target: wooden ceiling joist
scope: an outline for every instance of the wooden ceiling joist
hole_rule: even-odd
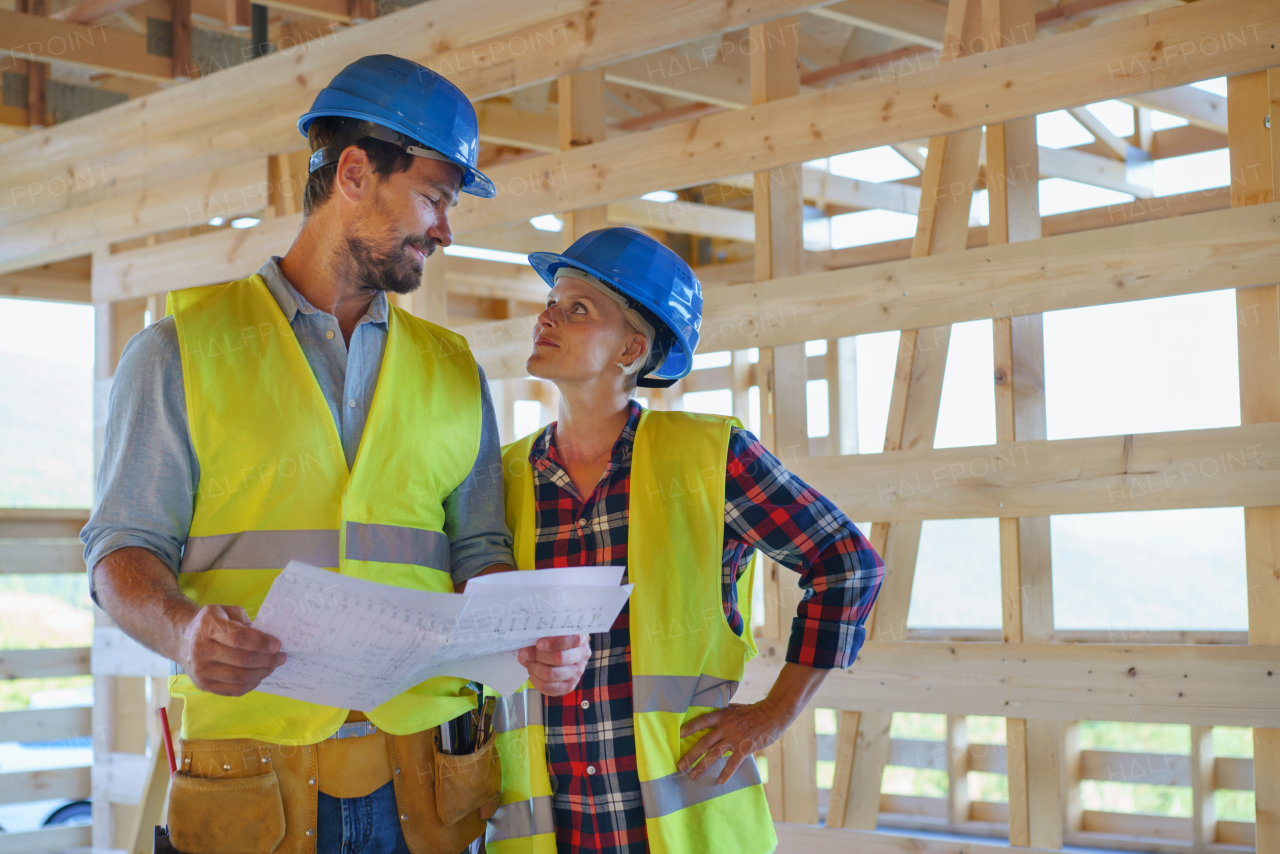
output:
[[[948,6],[928,0],[897,0],[887,3],[876,0],[844,0],[838,3],[810,10],[812,14],[851,26],[884,34],[900,40],[934,49],[942,48]]]
[[[1180,85],[1195,79],[1259,68],[1280,60],[1280,18],[1266,15],[1270,0],[1201,0],[1192,4],[954,61],[932,87],[894,76],[882,81],[865,81],[597,143],[588,151],[567,151],[495,168],[491,176],[500,187],[519,187],[504,204],[487,205],[468,196],[453,215],[461,230],[637,196],[663,186],[691,186],[716,180],[725,173],[784,166],[837,153],[1007,120],[1148,90],[1155,80]],[[1165,60],[1156,44],[1203,40],[1210,31],[1245,43],[1201,57],[1196,64]],[[599,161],[610,162],[609,181],[596,180]],[[1052,69],[1070,69],[1070,86]]]
[[[56,62],[91,71],[113,73],[155,82],[167,82],[173,80],[170,58],[148,54],[146,37],[117,30],[106,30],[103,25],[94,26],[61,21],[36,15],[19,13],[0,9],[0,31],[6,35],[0,46],[0,55],[44,63]]]
[[[90,123],[68,123],[32,139],[22,138],[0,145],[1,189],[40,181],[51,172],[83,171],[87,164],[107,164],[111,194],[122,195],[298,146],[297,120],[318,93],[353,57],[388,52],[428,65],[452,78],[474,101],[582,70],[806,8],[810,0],[772,0],[728,6],[718,0],[654,0],[639,15],[631,0],[582,0],[569,4],[548,0],[508,0],[480,5],[469,0],[434,0],[351,29],[215,73],[172,90],[164,90],[95,114]],[[17,215],[30,218],[66,205],[57,201],[29,204]],[[677,14],[683,23],[677,32],[669,23]]]

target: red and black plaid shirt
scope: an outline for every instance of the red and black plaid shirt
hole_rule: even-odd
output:
[[[805,594],[793,621],[786,660],[816,668],[845,668],[853,663],[865,638],[864,623],[883,579],[883,564],[869,543],[839,509],[793,475],[747,431],[733,429],[727,457],[722,599],[726,621],[740,636],[744,628],[736,599],[736,580],[757,549],[774,560],[798,571]],[[591,637],[592,657],[577,689],[564,697],[544,699],[545,725],[558,850],[564,854],[648,851],[633,728],[629,612],[625,607],[610,631]],[[541,435],[531,449],[536,517],[535,568],[627,564],[628,504],[633,443],[642,407],[632,400],[629,420],[614,446],[610,462],[591,495],[584,502],[575,489],[551,440],[555,424]]]

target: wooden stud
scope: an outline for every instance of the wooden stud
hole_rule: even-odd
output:
[[[558,82],[559,116],[559,143],[561,151],[602,142],[606,137],[605,75],[603,67],[560,78]],[[564,226],[561,233],[566,248],[585,233],[609,226],[608,207],[601,205],[563,213]]]
[[[970,820],[970,799],[968,783],[968,773],[970,769],[969,739],[967,725],[967,717],[963,715],[947,715],[946,720],[946,767],[948,778],[947,819],[954,826]]]
[[[1204,849],[1216,842],[1216,831],[1217,823],[1214,794],[1216,789],[1214,749],[1211,726],[1192,726],[1190,764],[1192,795],[1192,841],[1195,848]]]
[[[755,220],[756,279],[763,280],[802,273],[801,208],[801,170],[794,167],[755,173],[753,205]],[[806,385],[807,363],[802,342],[761,352],[759,364],[762,440],[785,464],[808,453]],[[809,824],[818,823],[815,724],[813,710],[807,710],[790,726],[774,750],[768,754],[772,794],[771,809],[776,819]],[[750,37],[757,48],[749,60],[753,103],[766,103],[799,94],[798,19],[791,17],[751,26]],[[792,573],[766,560],[766,632],[775,632],[778,645],[783,647],[801,594]]]
[[[241,32],[248,31],[251,27],[251,19],[252,15],[251,8],[252,4],[251,0],[225,0],[225,21],[228,27],[234,32]]]
[[[917,257],[963,249],[967,243],[968,215],[977,174],[981,129],[975,128],[931,139],[922,181],[922,192],[912,256]],[[885,451],[933,446],[950,332],[950,325],[902,332],[886,430]],[[841,725],[846,728],[837,749],[838,758],[827,825],[868,830],[875,828],[879,811],[880,787],[889,750],[890,713],[862,713],[856,723],[852,715],[842,715]],[[920,522],[889,524],[876,522],[869,538],[886,564],[885,579],[872,615],[867,620],[868,636],[884,641],[904,637],[921,531]],[[954,0],[948,8],[943,59],[959,57],[980,33],[980,0]]]
[[[193,64],[191,41],[192,35],[191,0],[171,0],[172,54],[172,76],[176,81],[188,80],[198,76],[198,68]]]
[[[1274,128],[1276,102],[1280,99],[1280,68],[1228,77],[1228,136],[1231,161],[1231,198],[1233,207],[1264,204],[1280,196],[1280,173],[1275,166],[1280,156],[1280,138]],[[1238,326],[1241,412],[1241,424],[1280,421],[1280,286],[1268,286],[1237,291],[1237,308],[1240,318],[1250,318]],[[1257,507],[1244,510],[1247,582],[1250,644],[1280,644],[1280,507]],[[1280,729],[1254,729],[1255,794],[1257,851],[1280,850]],[[1272,116],[1272,128],[1266,127],[1265,116]]]

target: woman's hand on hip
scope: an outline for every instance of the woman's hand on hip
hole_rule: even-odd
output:
[[[732,704],[727,708],[706,713],[685,723],[680,730],[681,739],[701,730],[710,730],[697,741],[680,760],[677,766],[679,771],[688,771],[690,779],[697,779],[721,756],[728,753],[727,760],[717,779],[718,784],[725,784],[748,757],[764,749],[779,739],[796,716],[788,707],[766,700],[747,705]]]

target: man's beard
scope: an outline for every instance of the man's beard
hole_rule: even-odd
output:
[[[364,290],[387,291],[398,294],[408,294],[419,287],[423,270],[422,265],[408,247],[415,247],[429,257],[435,249],[435,243],[427,238],[411,236],[390,248],[376,246],[367,238],[356,236],[347,236],[347,248],[353,267],[353,272]]]

